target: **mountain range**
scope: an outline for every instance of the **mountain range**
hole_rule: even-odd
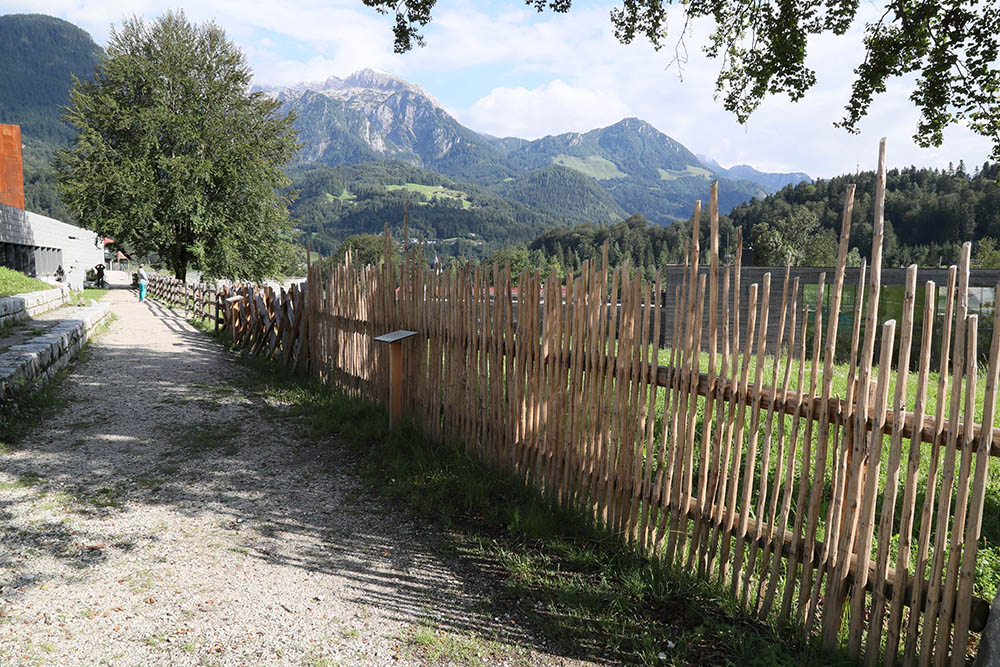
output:
[[[620,213],[640,213],[661,225],[689,216],[696,199],[706,200],[711,180],[719,180],[720,206],[724,213],[739,203],[774,192],[786,185],[811,179],[803,173],[775,174],[761,172],[744,164],[727,170],[711,160],[699,158],[686,147],[639,118],[627,118],[611,126],[580,133],[573,132],[531,140],[512,137],[500,138],[478,133],[462,125],[423,87],[390,75],[365,68],[345,78],[332,77],[322,82],[302,83],[286,88],[259,88],[282,102],[282,111],[294,111],[303,146],[300,161],[337,167],[387,159],[398,160],[506,194],[519,189],[505,184],[525,178],[536,183],[545,175],[530,176],[537,170],[561,166],[591,179],[618,207],[598,206],[620,219]]]
[[[638,212],[661,226],[689,216],[696,199],[706,200],[711,180],[719,180],[721,211],[809,178],[806,174],[767,174],[743,165],[727,169],[696,154],[643,120],[632,118],[584,133],[568,133],[532,140],[484,135],[462,125],[423,87],[388,74],[366,68],[351,75],[279,88],[256,88],[280,101],[282,111],[294,111],[302,149],[289,172],[300,195],[292,210],[302,229],[323,238],[328,247],[350,232],[380,230],[385,221],[397,223],[408,206],[411,224],[430,238],[479,245],[530,239],[551,225],[582,222],[612,223]],[[30,208],[65,219],[69,217],[58,198],[49,162],[55,151],[68,145],[74,132],[60,120],[73,77],[90,77],[103,53],[84,30],[54,17],[27,14],[0,16],[0,112],[0,122],[20,124],[25,138],[26,193]]]

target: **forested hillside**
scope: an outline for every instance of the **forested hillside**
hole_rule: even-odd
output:
[[[948,265],[957,262],[961,243],[986,238],[1000,239],[1000,165],[987,163],[970,172],[961,161],[957,167],[944,171],[918,168],[892,169],[887,174],[884,257],[889,266],[903,266],[915,262],[922,266]],[[743,227],[745,236],[754,244],[757,263],[779,263],[789,249],[819,235],[827,249],[819,255],[832,253],[839,224],[847,184],[856,183],[851,245],[864,257],[870,253],[875,175],[870,171],[790,186],[773,195],[738,206],[729,214],[733,224]]]
[[[59,198],[50,164],[54,152],[69,145],[74,130],[61,121],[62,107],[67,104],[73,76],[90,77],[99,62],[101,50],[85,31],[63,20],[39,14],[11,14],[0,17],[0,123],[12,123],[21,126],[24,149],[26,206],[31,210],[68,221],[71,217]]]
[[[551,164],[516,178],[509,178],[493,188],[498,194],[548,212],[559,218],[571,220],[601,223],[612,222],[623,219],[627,214],[594,179],[569,168]]]
[[[550,214],[527,205],[511,201],[476,185],[456,182],[439,174],[400,162],[381,161],[345,167],[306,167],[293,172],[293,188],[301,191],[291,210],[298,226],[308,236],[313,247],[324,253],[334,252],[348,235],[368,233],[381,233],[386,223],[396,231],[403,222],[405,203],[411,236],[423,235],[439,254],[445,257],[478,258],[497,245],[529,241],[542,230],[558,223],[558,219]]]
[[[962,163],[950,170],[906,168],[888,171],[885,210],[884,260],[887,266],[903,266],[913,263],[930,268],[957,263],[962,242],[974,241],[974,260],[982,267],[1000,268],[1000,165],[987,163],[970,172]],[[757,265],[781,266],[790,257],[793,265],[832,266],[835,262],[844,195],[848,184],[856,184],[849,262],[853,266],[870,254],[875,172],[864,172],[787,187],[775,194],[736,207],[729,216],[720,216],[721,253],[724,259],[735,254],[736,229],[742,226],[745,243]],[[579,269],[584,260],[600,258],[602,244],[608,241],[611,266],[620,266],[626,259],[650,278],[658,268],[683,261],[683,247],[690,229],[690,221],[679,221],[666,228],[650,224],[641,216],[635,215],[613,226],[588,224],[556,227],[542,233],[529,243],[509,246],[495,252],[489,260],[565,271]],[[703,216],[701,249],[707,254],[707,227]]]

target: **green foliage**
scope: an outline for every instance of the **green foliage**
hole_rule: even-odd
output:
[[[281,169],[297,150],[291,117],[276,114],[278,103],[259,93],[248,94],[252,74],[244,56],[215,24],[192,25],[181,12],[169,12],[150,24],[131,18],[112,31],[102,67],[91,80],[76,81],[67,118],[80,132],[71,150],[61,153],[56,166],[64,200],[83,225],[132,248],[139,255],[155,252],[167,261],[177,277],[183,279],[189,263],[211,276],[258,279],[275,271],[278,245],[289,226],[287,205],[292,196],[278,192],[289,184]]]
[[[307,273],[305,265],[306,255],[305,247],[300,244],[283,239],[279,241],[276,250],[276,267],[273,275],[282,276],[303,276]]]
[[[90,76],[99,63],[101,51],[85,31],[61,19],[37,14],[13,14],[0,17],[0,62],[4,63],[0,75],[0,122],[20,125],[23,137],[51,146],[68,144],[73,137],[73,129],[60,120],[60,107],[68,102],[73,76]]]
[[[888,266],[904,266],[914,262],[927,268],[956,263],[961,244],[966,241],[976,242],[985,237],[1000,238],[1000,164],[986,163],[970,175],[960,162],[959,167],[943,171],[911,167],[888,171],[886,184],[884,257]],[[839,233],[845,191],[848,184],[857,183],[850,243],[864,257],[870,256],[875,182],[875,173],[870,171],[790,186],[773,195],[738,206],[728,216],[734,225],[743,227],[745,238],[757,240],[756,230],[762,223],[779,230],[781,248],[792,246],[806,253],[816,252],[809,243],[820,243],[823,256],[833,252],[829,241],[816,241],[819,237],[800,234],[800,227],[805,224],[827,238]],[[768,256],[772,259],[785,256],[780,252]]]
[[[579,271],[584,261],[600,262],[603,244],[609,245],[609,263],[611,267],[622,266],[626,261],[636,270],[641,271],[646,280],[654,280],[658,269],[670,264],[683,263],[685,244],[691,236],[691,221],[679,221],[668,227],[652,225],[641,215],[636,214],[614,225],[598,225],[586,224],[558,227],[545,231],[530,244],[529,266],[546,267],[551,261],[569,270]],[[731,254],[730,244],[735,243],[735,230],[723,217],[720,221],[720,236],[723,242],[720,252],[724,261]],[[706,253],[710,246],[708,238],[709,226],[702,223],[699,228],[701,236],[701,247]]]
[[[782,266],[789,260],[793,266],[831,266],[836,263],[837,249],[837,238],[832,230],[821,228],[818,218],[809,208],[799,207],[786,211],[774,212],[765,220],[754,225],[751,236],[755,264],[765,266]]]
[[[499,183],[493,188],[496,192],[508,198],[549,212],[567,219],[600,223],[616,221],[628,217],[624,209],[593,179],[573,169],[552,164],[511,180]]]
[[[18,294],[50,289],[54,288],[53,286],[40,280],[29,277],[22,273],[4,267],[0,267],[0,298]]]
[[[484,264],[488,266],[496,265],[501,268],[509,265],[513,277],[515,281],[525,269],[534,268],[539,265],[533,261],[528,251],[524,246],[516,245],[509,245],[501,248],[493,252],[486,260]]]
[[[1000,73],[996,66],[1000,53],[1000,6],[992,2],[915,0],[907,2],[884,2],[879,20],[866,24],[864,60],[856,67],[852,93],[840,126],[854,133],[877,94],[885,91],[888,80],[916,73],[916,89],[911,98],[922,114],[914,138],[920,146],[941,145],[944,128],[960,121],[994,143],[993,159],[1000,159]],[[860,3],[837,0],[802,0],[797,2],[759,3],[744,0],[689,0],[682,2],[684,23],[709,18],[715,26],[702,50],[723,63],[715,85],[725,107],[743,123],[768,95],[785,94],[793,101],[800,99],[816,82],[815,71],[806,64],[809,43],[815,36],[844,35],[855,21]],[[667,8],[675,0],[631,0],[610,11],[616,37],[625,45],[642,35],[657,49],[667,45]],[[364,4],[395,16],[395,49],[401,53],[422,42],[419,30],[428,23],[437,0],[362,0]],[[535,9],[568,12],[573,0],[527,0]],[[685,32],[678,34],[678,48],[684,48]]]
[[[352,254],[352,261],[363,266],[380,264],[384,256],[385,242],[383,237],[373,234],[358,234],[347,237],[337,250],[336,257],[341,262],[350,248]]]
[[[990,237],[986,237],[979,240],[975,247],[974,259],[973,260],[974,264],[977,268],[990,269],[1000,269],[1000,248],[995,238]]]
[[[431,249],[441,258],[482,258],[489,247],[516,241],[527,242],[543,229],[557,224],[555,216],[524,204],[514,202],[477,185],[456,182],[440,174],[400,162],[380,161],[340,167],[309,166],[295,170],[292,175],[293,186],[300,194],[291,209],[300,229],[308,235],[313,248],[326,255],[337,252],[346,238],[353,235],[381,234],[386,224],[396,233],[401,232],[405,209],[412,238],[421,235],[432,242]],[[425,186],[463,193],[463,199],[439,196],[415,186]]]

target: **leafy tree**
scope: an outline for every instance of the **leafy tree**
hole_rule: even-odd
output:
[[[977,268],[990,269],[1000,269],[1000,248],[995,238],[987,237],[980,240],[975,246],[974,263]]]
[[[80,132],[71,148],[58,156],[56,167],[63,199],[82,225],[125,244],[141,255],[154,251],[167,262],[177,278],[184,279],[189,263],[210,275],[258,279],[277,270],[279,241],[290,226],[287,206],[292,194],[280,191],[289,184],[282,170],[297,148],[291,117],[277,114],[278,102],[249,91],[252,73],[243,54],[214,23],[192,25],[181,12],[169,12],[149,24],[133,17],[112,32],[100,67],[92,80],[76,80],[66,118]]]
[[[485,261],[485,266],[491,266],[495,264],[501,268],[509,264],[510,266],[512,278],[515,283],[522,272],[527,268],[533,266],[528,251],[524,246],[513,245],[509,245],[501,248],[492,253]]]
[[[305,247],[297,243],[287,240],[281,240],[278,244],[276,255],[277,259],[275,274],[279,276],[290,277],[297,277],[306,275],[306,252]]]
[[[910,168],[888,170],[886,184],[884,257],[889,266],[905,266],[913,262],[926,267],[954,263],[964,241],[976,241],[985,237],[1000,238],[1000,184],[997,179],[999,169],[996,164],[987,163],[973,176],[939,170]],[[762,223],[781,227],[783,220],[801,209],[813,213],[819,221],[822,233],[833,243],[839,229],[844,192],[849,183],[857,183],[850,244],[863,256],[870,254],[875,184],[875,172],[868,171],[787,187],[776,193],[735,207],[727,217],[734,224],[743,228],[745,238],[754,239],[753,230]],[[802,243],[812,240],[821,245],[828,241],[818,241],[811,235],[802,237],[798,228],[794,227],[778,234],[791,239],[798,235],[795,246],[805,248]],[[820,265],[811,261],[801,260],[806,263]]]
[[[994,141],[994,158],[1000,159],[1000,71],[995,67],[1000,53],[1000,4],[975,0],[883,0],[881,18],[865,25],[865,59],[856,67],[852,93],[839,126],[855,133],[876,94],[884,92],[888,79],[916,73],[916,86],[911,98],[922,113],[914,139],[921,146],[941,145],[945,126],[963,120],[972,130]],[[687,23],[700,18],[712,19],[715,26],[703,51],[723,62],[715,86],[726,108],[744,123],[767,95],[783,93],[798,101],[816,81],[815,72],[805,64],[810,37],[826,34],[844,35],[855,21],[860,4],[857,0],[806,0],[771,2],[744,0],[677,0],[685,13],[685,25],[678,33],[678,53],[683,53]],[[610,11],[616,38],[628,45],[638,36],[647,38],[657,50],[668,43],[666,7],[676,0],[624,0],[623,5]],[[401,53],[423,43],[419,29],[429,23],[436,0],[361,0],[381,13],[395,13],[395,50]],[[570,11],[573,0],[525,0],[530,7],[563,13]]]
[[[352,261],[362,266],[373,265],[379,265],[383,259],[385,242],[382,236],[374,234],[356,234],[347,237],[341,244],[335,255],[342,260],[350,248],[352,252]]]

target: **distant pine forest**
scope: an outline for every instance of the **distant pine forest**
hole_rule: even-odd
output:
[[[970,172],[962,162],[945,170],[909,168],[888,171],[885,216],[884,262],[888,266],[905,266],[914,263],[924,267],[947,266],[958,262],[962,242],[972,241],[974,263],[981,268],[1000,268],[1000,164],[986,163]],[[744,249],[752,253],[753,263],[760,266],[783,266],[789,258],[794,266],[833,266],[845,194],[848,184],[857,184],[852,220],[849,264],[857,265],[870,254],[875,182],[875,173],[870,171],[786,187],[775,194],[737,206],[729,215],[719,217],[722,261],[733,260],[738,228],[743,228]],[[683,262],[684,244],[690,238],[691,220],[680,221],[666,228],[650,224],[641,216],[636,215],[612,225],[562,225],[544,231],[529,243],[508,245],[491,253],[486,260],[560,271],[578,270],[584,261],[600,259],[602,245],[607,241],[612,266],[627,261],[650,278],[661,266]],[[707,206],[702,214],[700,246],[706,260],[709,246]]]

